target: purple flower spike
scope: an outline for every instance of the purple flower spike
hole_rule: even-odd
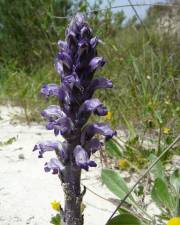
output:
[[[105,63],[104,57],[98,56],[97,45],[102,42],[98,37],[94,37],[90,27],[82,14],[77,14],[71,21],[65,32],[65,40],[58,41],[58,52],[55,58],[54,64],[60,80],[60,84],[47,84],[41,87],[41,94],[47,98],[55,95],[58,105],[51,105],[42,111],[41,115],[47,120],[46,128],[53,131],[56,136],[60,134],[65,140],[64,142],[54,141],[48,141],[40,142],[33,148],[39,152],[39,157],[43,157],[43,154],[47,151],[55,151],[57,158],[52,158],[49,162],[45,163],[44,170],[47,172],[52,171],[53,174],[57,174],[60,179],[65,191],[65,207],[62,213],[63,222],[68,225],[77,224],[83,224],[83,217],[80,210],[82,198],[80,184],[81,170],[83,169],[88,171],[89,167],[97,167],[96,163],[90,159],[91,155],[101,149],[102,144],[95,135],[97,134],[104,135],[106,139],[111,138],[117,133],[111,129],[108,124],[101,123],[97,123],[85,125],[92,113],[99,116],[103,116],[107,114],[107,109],[98,98],[91,98],[97,89],[113,88],[112,82],[104,77],[94,78],[95,72],[103,67]]]
[[[97,165],[94,161],[90,161],[89,158],[88,154],[87,153],[82,147],[83,146],[77,145],[74,150],[74,154],[76,165],[88,171],[90,165],[90,167],[96,167]]]
[[[112,88],[112,81],[102,77],[94,78],[95,71],[101,68],[105,64],[105,60],[97,54],[97,44],[103,42],[97,37],[93,37],[92,32],[83,15],[78,13],[72,20],[66,30],[65,36],[65,40],[59,40],[58,43],[59,51],[55,60],[55,68],[60,76],[61,84],[50,84],[44,85],[41,89],[41,93],[47,97],[52,96],[57,96],[60,105],[51,105],[42,111],[41,115],[47,120],[46,128],[49,130],[53,130],[56,136],[60,134],[67,140],[68,146],[71,146],[71,150],[65,151],[68,156],[64,158],[68,159],[75,160],[77,165],[87,170],[89,166],[94,165],[89,159],[91,155],[101,148],[101,144],[97,138],[93,138],[94,135],[99,134],[103,135],[107,138],[111,138],[116,133],[110,128],[108,124],[98,123],[87,125],[83,128],[92,113],[99,116],[105,116],[108,111],[99,99],[91,97],[97,89]],[[46,150],[50,150],[65,149],[53,145],[53,143],[47,142],[47,143],[35,146],[39,151],[40,158]],[[59,150],[59,156],[64,152]],[[82,161],[80,160],[82,156]]]

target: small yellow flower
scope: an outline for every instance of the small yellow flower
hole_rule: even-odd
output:
[[[119,169],[125,169],[129,166],[127,160],[126,159],[122,159],[118,161],[118,165]]]
[[[174,218],[176,217],[172,218],[168,221],[167,225],[180,225],[180,218]]]
[[[112,113],[108,111],[107,116],[106,114],[105,119],[110,120],[111,120],[112,116]]]
[[[165,134],[169,134],[170,132],[170,128],[164,127],[163,130],[164,135]]]
[[[59,211],[61,205],[59,204],[61,203],[55,200],[52,202],[51,201],[51,206],[54,210]]]

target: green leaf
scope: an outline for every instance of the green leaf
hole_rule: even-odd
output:
[[[3,142],[0,142],[0,146],[9,145],[16,141],[18,139],[16,137],[12,137],[7,140]]]
[[[101,175],[102,180],[104,184],[108,187],[110,191],[114,193],[118,198],[123,199],[125,196],[129,191],[129,190],[124,180],[120,175],[120,174],[112,170],[108,169],[103,169]],[[133,198],[131,194],[127,200],[128,203],[132,202],[130,201],[131,199],[133,202]]]
[[[151,172],[156,180],[156,178],[160,178],[164,181],[166,181],[164,172],[164,168],[162,162],[160,161],[159,160],[153,168],[152,167],[150,174]],[[153,155],[152,153],[149,157],[152,164],[157,158],[154,154]]]
[[[171,184],[174,188],[176,192],[176,200],[175,215],[178,217],[180,217],[180,196],[179,198],[180,190],[180,173],[178,169],[176,169],[173,173],[170,178],[170,182]]]
[[[113,218],[108,224],[109,225],[141,225],[141,223],[139,219],[134,216],[130,214],[123,214],[119,215]]]
[[[61,223],[61,219],[60,214],[56,214],[56,216],[53,216],[51,219],[50,223],[56,225],[60,225]]]
[[[106,152],[110,155],[108,156],[115,157],[118,159],[119,159],[123,156],[122,155],[120,151],[120,149],[117,145],[113,139],[111,139],[105,142],[105,148]]]
[[[170,178],[170,182],[173,186],[178,194],[179,191],[180,193],[180,173],[178,169],[176,169],[173,173]]]
[[[169,193],[167,183],[162,180],[163,179],[157,178],[154,183],[154,184],[151,194],[153,200],[154,200],[157,205],[157,206],[161,208],[163,206],[167,208],[171,211],[174,210],[175,206],[175,202],[171,194]]]

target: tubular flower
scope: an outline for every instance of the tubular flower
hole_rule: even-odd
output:
[[[80,181],[80,177],[81,169],[87,170],[91,167],[95,167],[96,163],[90,159],[91,155],[100,149],[101,149],[102,144],[94,135],[99,134],[105,136],[106,139],[111,138],[117,133],[111,129],[108,124],[100,123],[89,124],[85,125],[92,114],[99,116],[105,116],[108,114],[108,110],[99,99],[92,97],[97,89],[113,88],[112,81],[102,77],[94,78],[95,72],[104,66],[105,60],[97,54],[96,46],[102,41],[97,37],[93,37],[91,29],[81,14],[77,14],[72,20],[66,30],[65,35],[66,36],[64,41],[58,41],[59,51],[54,60],[55,68],[61,81],[58,85],[53,83],[43,85],[41,89],[41,94],[47,98],[54,96],[57,100],[59,104],[57,105],[51,105],[44,109],[41,114],[47,122],[45,127],[49,130],[53,130],[56,136],[62,135],[65,140],[64,142],[56,141],[48,141],[40,142],[33,148],[39,152],[40,159],[46,151],[55,151],[57,158],[52,159],[46,163],[44,168],[46,172],[52,171],[53,174],[58,174],[65,188],[69,187],[71,191],[65,190],[65,193],[73,193],[72,190],[76,192],[71,198],[66,198],[71,200],[71,208],[78,201],[72,202],[75,196],[80,196]],[[73,215],[69,216],[70,208],[68,211],[69,204],[67,199],[67,205],[65,204],[65,217],[68,224],[83,224],[83,222],[75,219],[73,220]]]

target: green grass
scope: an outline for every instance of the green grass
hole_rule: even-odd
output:
[[[97,72],[97,76],[102,75],[112,80],[114,84],[114,88],[109,90],[102,91],[98,91],[96,95],[100,97],[107,105],[113,116],[111,122],[115,127],[122,126],[128,129],[131,136],[135,136],[137,131],[147,132],[147,128],[152,128],[159,131],[164,127],[170,127],[174,135],[178,132],[178,122],[177,120],[180,109],[178,105],[177,99],[179,95],[179,90],[178,77],[180,70],[179,60],[180,52],[178,49],[178,41],[175,36],[169,35],[163,36],[149,27],[150,38],[145,32],[143,28],[137,28],[134,24],[124,28],[111,30],[103,28],[97,30],[96,34],[102,39],[105,44],[98,47],[99,55],[103,55],[107,62],[102,71]],[[20,116],[22,120],[23,116],[28,122],[40,120],[39,113],[47,104],[39,94],[41,84],[58,82],[58,77],[54,69],[53,63],[45,63],[40,66],[35,65],[34,69],[29,72],[25,68],[17,69],[16,62],[12,61],[0,67],[0,101],[3,105],[9,102],[13,105],[17,105],[24,108],[24,115]]]

